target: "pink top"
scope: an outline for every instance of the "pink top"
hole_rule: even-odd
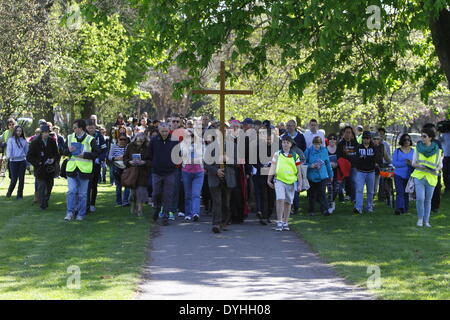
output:
[[[183,172],[196,173],[203,172],[204,170],[201,166],[200,164],[186,164],[182,169]]]

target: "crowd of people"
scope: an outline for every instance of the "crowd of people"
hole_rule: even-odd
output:
[[[410,135],[406,132],[399,137],[399,147],[393,150],[387,141],[385,129],[345,126],[339,132],[326,134],[314,118],[309,121],[306,130],[299,129],[296,120],[275,124],[268,120],[262,121],[247,118],[241,121],[232,118],[226,124],[225,138],[219,135],[219,123],[204,115],[199,120],[185,119],[176,113],[166,120],[151,120],[145,112],[139,119],[128,119],[120,113],[109,132],[98,124],[95,114],[86,120],[77,120],[72,123],[72,132],[64,139],[58,127],[42,119],[34,136],[27,138],[23,128],[13,119],[7,120],[8,128],[0,137],[0,142],[4,150],[10,181],[6,196],[11,197],[17,186],[17,200],[22,199],[27,166],[33,165],[35,180],[35,200],[43,211],[47,209],[55,178],[66,177],[68,186],[66,220],[84,220],[87,213],[95,212],[98,184],[109,182],[116,190],[116,205],[129,208],[134,215],[143,216],[146,205],[153,207],[153,219],[167,225],[178,217],[193,222],[198,221],[204,212],[212,213],[212,232],[217,233],[228,230],[230,224],[243,222],[250,212],[255,212],[261,225],[270,225],[276,212],[275,231],[289,230],[289,215],[299,213],[300,193],[306,191],[308,200],[308,216],[316,215],[316,206],[322,215],[328,216],[334,213],[337,202],[352,201],[354,214],[373,213],[375,194],[382,201],[386,196],[386,179],[393,179],[396,193],[394,213],[398,215],[409,213],[409,201],[415,197],[418,218],[417,226],[430,227],[430,213],[439,211],[442,175],[446,192],[450,191],[450,132],[437,132],[435,124],[426,124],[421,131],[421,138],[415,146]],[[391,177],[384,172],[394,172]]]

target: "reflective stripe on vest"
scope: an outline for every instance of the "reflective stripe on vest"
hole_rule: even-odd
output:
[[[77,168],[83,173],[88,174],[93,172],[93,161],[89,159],[85,159],[73,156],[72,155],[67,163],[66,172],[74,172]],[[84,148],[83,152],[92,152],[91,146],[91,142],[93,137],[87,134],[85,138],[82,142]],[[77,143],[77,140],[74,133],[68,136],[68,143],[69,147],[72,143]]]
[[[440,161],[441,153],[440,149],[439,152],[432,156],[428,157],[419,152],[416,159],[416,163],[421,165],[425,165],[430,168],[429,170],[420,168],[414,168],[414,171],[411,176],[415,178],[421,179],[426,178],[428,182],[431,186],[437,186],[439,173],[437,170]]]
[[[295,163],[297,158],[296,154],[291,157],[286,157],[283,152],[279,151],[276,167],[276,179],[283,182],[287,184],[294,184],[297,180],[297,175],[298,171],[297,167]]]

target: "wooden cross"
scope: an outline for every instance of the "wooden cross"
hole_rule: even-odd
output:
[[[225,138],[225,95],[252,95],[254,90],[225,90],[225,62],[221,60],[220,69],[220,90],[193,90],[192,93],[195,94],[205,94],[203,95],[212,94],[216,94],[220,95],[220,130],[222,134],[222,141],[221,150],[223,155],[223,146]]]

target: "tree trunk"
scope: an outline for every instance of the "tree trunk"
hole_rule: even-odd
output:
[[[450,89],[450,13],[447,9],[443,9],[440,13],[438,19],[434,21],[431,21],[430,27],[432,35],[433,40],[440,63],[441,67],[444,72],[446,76],[449,87]]]
[[[91,98],[87,98],[84,102],[84,104],[83,109],[81,113],[82,119],[88,120],[91,115],[96,114],[96,111],[95,100]]]

